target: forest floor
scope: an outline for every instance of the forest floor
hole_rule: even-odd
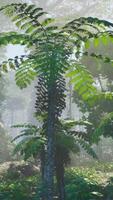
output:
[[[110,194],[110,200],[113,199],[113,163],[97,163],[91,167],[85,167],[81,166],[77,167],[69,167],[66,169],[65,178],[65,185],[67,197],[67,200],[88,200],[92,199],[97,200],[106,200]],[[39,168],[32,164],[28,164],[27,162],[21,161],[19,162],[6,162],[2,164],[0,164],[0,199],[4,200],[8,199],[9,200],[26,200],[24,199],[30,200],[34,199],[34,195],[36,194],[37,190],[37,185],[39,186],[38,190],[40,191],[40,177]]]

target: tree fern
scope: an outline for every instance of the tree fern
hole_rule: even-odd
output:
[[[69,71],[68,75],[72,80],[75,90],[80,94],[83,99],[89,103],[97,99],[100,94],[97,89],[94,85],[94,80],[87,68],[81,64],[80,60],[83,53],[79,53],[80,51],[84,52],[85,47],[87,42],[94,39],[95,46],[97,47],[100,39],[100,37],[105,37],[109,36],[112,37],[112,30],[113,24],[104,20],[99,20],[99,19],[90,17],[86,18],[82,17],[74,20],[61,27],[56,26],[53,19],[49,18],[43,10],[42,8],[38,8],[33,5],[28,5],[25,3],[23,4],[13,4],[2,7],[0,10],[10,17],[15,24],[22,32],[22,44],[25,44],[30,50],[30,54],[26,57],[20,59],[16,56],[14,60],[9,60],[1,64],[1,71],[7,71],[10,67],[16,69],[16,81],[17,85],[21,88],[27,87],[31,82],[34,78],[38,76],[38,80],[36,106],[36,112],[37,116],[45,117],[43,119],[42,129],[47,141],[47,149],[45,159],[45,184],[46,186],[45,199],[53,200],[54,181],[53,178],[54,174],[54,170],[55,146],[55,134],[58,128],[59,119],[65,106],[65,76]],[[9,41],[14,42],[14,41],[10,36],[6,34],[4,38],[4,45],[8,45]],[[13,36],[18,44],[21,34]],[[87,144],[85,145],[81,142],[83,147],[87,148]],[[110,94],[106,96],[112,98]],[[101,39],[105,42],[105,38]],[[69,136],[73,138],[73,135]],[[30,146],[32,143],[28,143]],[[103,97],[105,94],[102,94]],[[74,53],[75,55],[73,59]]]

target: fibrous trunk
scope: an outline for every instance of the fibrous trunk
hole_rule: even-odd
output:
[[[54,165],[55,147],[54,143],[55,127],[55,100],[54,102],[55,94],[55,84],[51,85],[48,91],[48,109],[47,126],[47,148],[46,157],[45,170],[46,176],[45,174],[46,182],[46,200],[53,200],[54,194],[54,169],[55,165]]]
[[[56,165],[56,175],[57,181],[58,195],[58,199],[61,200],[65,200],[65,191],[64,176],[64,167],[62,162],[61,164],[62,161]]]

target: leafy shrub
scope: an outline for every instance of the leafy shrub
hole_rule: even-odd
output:
[[[31,177],[26,179],[21,179],[13,181],[12,180],[2,181],[2,183],[0,183],[0,194],[2,198],[2,200],[31,200],[33,197],[35,195],[38,183],[39,181],[40,183],[40,178],[36,176]]]
[[[99,200],[103,199],[103,193],[102,195],[103,190],[102,186],[99,183],[99,177],[97,175],[96,171],[93,169],[91,170],[87,168],[85,169],[74,168],[67,170],[65,179],[66,185],[66,192],[67,200]]]
[[[110,177],[108,181],[106,187],[105,185],[104,194],[104,198],[107,199],[113,199],[113,177]]]

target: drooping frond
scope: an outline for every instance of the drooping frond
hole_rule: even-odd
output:
[[[66,76],[71,78],[71,83],[74,84],[74,88],[85,101],[93,101],[96,96],[98,93],[98,92],[95,86],[94,87],[94,83],[95,83],[93,78],[91,74],[84,65],[83,65],[79,63],[75,63],[69,68],[71,68],[69,72],[68,72]]]
[[[34,43],[31,41],[29,36],[25,34],[14,32],[4,32],[6,33],[3,32],[1,33],[0,34],[0,46],[5,45],[5,46],[10,43],[11,44],[15,44],[13,45],[17,44],[24,45],[28,45],[29,44],[30,46],[30,42],[32,44]]]
[[[93,125],[89,122],[85,120],[76,120],[78,121],[74,120],[70,120],[66,119],[65,120],[61,120],[61,123],[65,129],[69,129],[77,126],[77,125],[81,125],[85,126],[90,125],[91,126]]]
[[[13,142],[19,140],[17,139],[21,139],[17,142],[15,149],[14,150],[14,154],[21,152],[20,153],[23,157],[24,155],[24,160],[26,160],[31,157],[33,156],[37,156],[38,154],[39,152],[40,154],[41,149],[45,142],[45,136],[44,138],[41,134],[41,128],[38,128],[37,126],[30,124],[21,124],[19,125],[15,125],[12,127],[17,128],[21,128],[23,129],[19,132],[22,133],[18,135],[12,140]]]
[[[36,87],[36,102],[35,106],[36,110],[36,115],[40,115],[39,116],[47,113],[48,109],[49,94],[48,91],[49,84],[45,76],[39,76],[38,83],[38,85]],[[61,116],[62,111],[65,107],[65,97],[64,93],[65,89],[65,81],[62,76],[58,75],[60,76],[57,76],[57,79],[55,85],[55,93],[53,94],[55,99],[54,102],[55,100],[55,112],[56,118],[60,116]]]
[[[61,147],[68,150],[69,152],[71,151],[75,153],[81,152],[80,151],[80,147],[81,147],[91,156],[97,159],[97,156],[95,152],[91,146],[91,144],[86,140],[87,136],[87,134],[84,129],[84,131],[80,131],[76,130],[76,126],[79,125],[84,126],[84,127],[88,125],[92,126],[92,124],[87,121],[79,120],[81,121],[67,120],[61,120],[58,125],[58,126],[56,134],[56,143],[59,147],[59,148]]]
[[[20,153],[23,157],[24,155],[24,160],[26,160],[33,156],[34,156],[34,157],[38,155],[38,153],[40,153],[42,147],[45,141],[41,138],[38,139],[35,137],[30,138],[26,137],[28,138],[24,138],[19,142],[17,143],[15,148],[14,150],[14,154],[21,152]]]
[[[81,125],[85,124],[84,125],[90,124],[88,122],[84,121],[84,123],[79,121],[77,122],[66,120],[66,122],[61,120],[60,124],[58,125],[58,129],[55,131],[57,131],[55,135],[55,142],[56,150],[57,152],[59,148],[62,149],[63,152],[68,152],[72,151],[72,152],[76,153],[80,152],[80,146],[90,155],[96,158],[96,155],[91,146],[86,140],[85,142],[85,137],[79,132],[74,130],[73,127],[74,126],[78,125],[77,124]],[[43,129],[34,125],[30,124],[18,124],[11,127],[17,128],[21,128],[20,133],[20,134],[16,136],[13,140],[14,141],[12,142],[20,140],[19,141],[16,145],[14,152],[15,154],[19,152],[20,152],[21,155],[23,155],[25,160],[33,156],[35,156],[39,153],[40,153],[42,146],[47,144],[46,143],[45,137],[43,134]]]
[[[38,34],[46,35],[46,31],[45,30],[47,25],[47,28],[49,24],[54,21],[53,19],[46,17],[42,20],[39,19],[43,17],[43,16],[48,13],[44,12],[42,8],[39,8],[34,5],[29,5],[25,3],[21,4],[22,3],[17,4],[15,3],[13,4],[7,5],[1,8],[0,10],[2,11],[11,18],[11,19],[20,29],[25,30],[25,33],[29,34],[35,37]]]
[[[3,72],[7,72],[12,69],[15,70],[19,68],[19,65],[23,63],[26,56],[24,55],[23,55],[19,57],[17,56],[16,56],[13,58],[9,58],[8,60],[4,61],[0,64],[0,72],[2,73]]]
[[[94,53],[90,53],[86,51],[87,52],[79,52],[77,53],[82,54],[82,56],[90,57],[95,58],[104,62],[105,63],[109,63],[113,64],[113,59],[107,56],[105,56],[101,54]]]
[[[81,147],[91,156],[96,159],[98,159],[98,158],[95,152],[91,146],[88,142],[81,138],[77,138],[79,139],[76,139],[76,141],[79,145],[80,144]]]
[[[72,34],[77,32],[84,36],[84,38],[90,38],[94,37],[95,33],[103,32],[108,31],[108,28],[113,28],[113,23],[109,22],[105,20],[101,20],[97,18],[89,17],[81,17],[79,18],[74,20],[68,23],[63,27],[65,31],[66,31]]]
[[[13,69],[14,70],[16,71],[15,76],[15,80],[17,85],[22,89],[28,86],[35,78],[38,74],[37,60],[32,57],[33,56],[27,55],[23,55],[19,57],[17,56],[14,57],[16,58],[9,58],[8,60],[4,61],[0,64],[0,67],[1,73],[7,72]]]
[[[21,138],[29,136],[37,136],[37,138],[40,134],[40,130],[37,126],[30,124],[20,124],[12,126],[12,128],[21,128],[23,129],[19,132],[22,133],[18,135],[13,138],[12,142],[13,142]]]
[[[103,135],[105,137],[113,137],[113,112],[110,113],[105,115],[102,119],[99,125],[94,132],[92,136],[92,140],[95,142],[98,142],[100,136]]]
[[[58,145],[58,147],[62,147],[62,149],[66,149],[70,152],[76,153],[80,152],[80,148],[78,144],[77,145],[75,138],[74,140],[73,136],[66,134],[62,132],[58,133],[54,136],[56,137],[55,140],[56,149]]]
[[[37,64],[36,60],[31,58],[29,58],[27,59],[20,64],[18,69],[16,70],[15,79],[16,83],[21,89],[27,87],[35,78],[38,74],[38,72],[36,68]]]

